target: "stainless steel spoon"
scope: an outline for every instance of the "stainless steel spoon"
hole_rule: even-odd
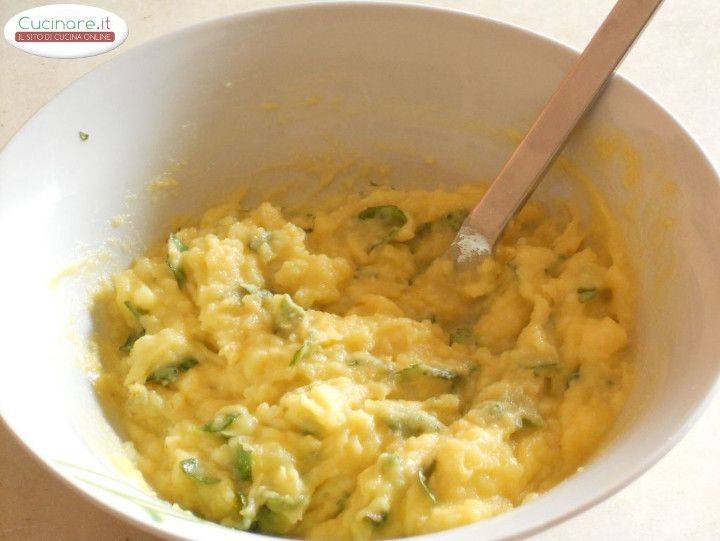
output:
[[[615,69],[646,25],[663,0],[619,0],[546,104],[537,119],[477,205],[470,213],[462,225],[448,252],[449,256],[463,267],[475,265],[490,254],[506,225],[533,192],[574,128],[598,96]]]

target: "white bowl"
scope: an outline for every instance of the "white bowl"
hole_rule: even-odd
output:
[[[449,182],[470,178],[491,178],[513,147],[509,131],[523,132],[577,53],[522,30],[466,14],[424,7],[366,3],[339,3],[274,9],[230,17],[199,25],[133,49],[93,71],[59,95],[17,134],[0,155],[0,225],[4,231],[0,286],[4,314],[3,375],[0,379],[0,412],[11,429],[52,471],[105,507],[157,533],[188,539],[249,539],[252,535],[200,521],[145,494],[120,450],[120,444],[94,398],[88,371],[93,366],[86,345],[92,324],[86,307],[99,277],[122,266],[149,241],[159,238],[177,213],[194,214],[221,199],[260,166],[279,162],[300,152],[320,152],[331,144],[390,163],[396,182]],[[720,191],[717,175],[690,136],[648,96],[617,76],[567,150],[574,164],[590,174],[615,211],[636,261],[639,284],[639,315],[636,333],[638,381],[612,438],[599,455],[580,472],[531,503],[487,521],[422,538],[459,540],[509,538],[539,531],[585,509],[622,488],[651,466],[681,438],[707,401],[718,374],[720,294]],[[257,196],[284,182],[289,173],[266,169],[250,189]],[[576,189],[562,170],[553,170],[542,187],[546,194]],[[149,194],[145,185],[165,174],[180,183],[163,198]],[[110,219],[129,214],[128,224],[112,229]],[[132,243],[130,253],[124,253],[112,239]],[[59,278],[61,268],[90,258]],[[81,130],[91,135],[86,142],[78,137]]]

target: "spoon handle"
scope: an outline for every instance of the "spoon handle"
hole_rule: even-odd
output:
[[[490,248],[494,246],[507,223],[532,193],[577,123],[599,94],[614,70],[643,29],[662,0],[619,0],[578,59],[574,63],[544,107],[538,118],[497,176],[484,196],[467,218],[465,226],[484,237]]]

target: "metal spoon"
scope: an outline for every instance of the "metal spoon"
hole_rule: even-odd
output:
[[[574,128],[599,95],[615,69],[646,25],[663,0],[619,0],[582,53],[569,70],[529,131],[506,163],[485,194],[463,223],[447,254],[462,267],[474,266],[490,254],[506,225],[533,192]]]

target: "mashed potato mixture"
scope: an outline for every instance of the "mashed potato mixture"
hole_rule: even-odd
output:
[[[300,209],[283,209],[264,203],[250,212],[232,204],[208,211],[197,225],[171,233],[166,244],[116,275],[96,302],[97,338],[104,367],[96,387],[117,427],[136,449],[138,467],[160,496],[201,516],[235,528],[309,539],[378,539],[441,530],[490,517],[522,504],[572,474],[597,448],[621,408],[633,378],[628,334],[633,320],[632,286],[624,255],[609,225],[601,219],[583,221],[569,205],[527,205],[511,224],[492,257],[474,269],[455,271],[451,262],[439,258],[483,190],[465,186],[455,191],[403,191],[385,188]]]

